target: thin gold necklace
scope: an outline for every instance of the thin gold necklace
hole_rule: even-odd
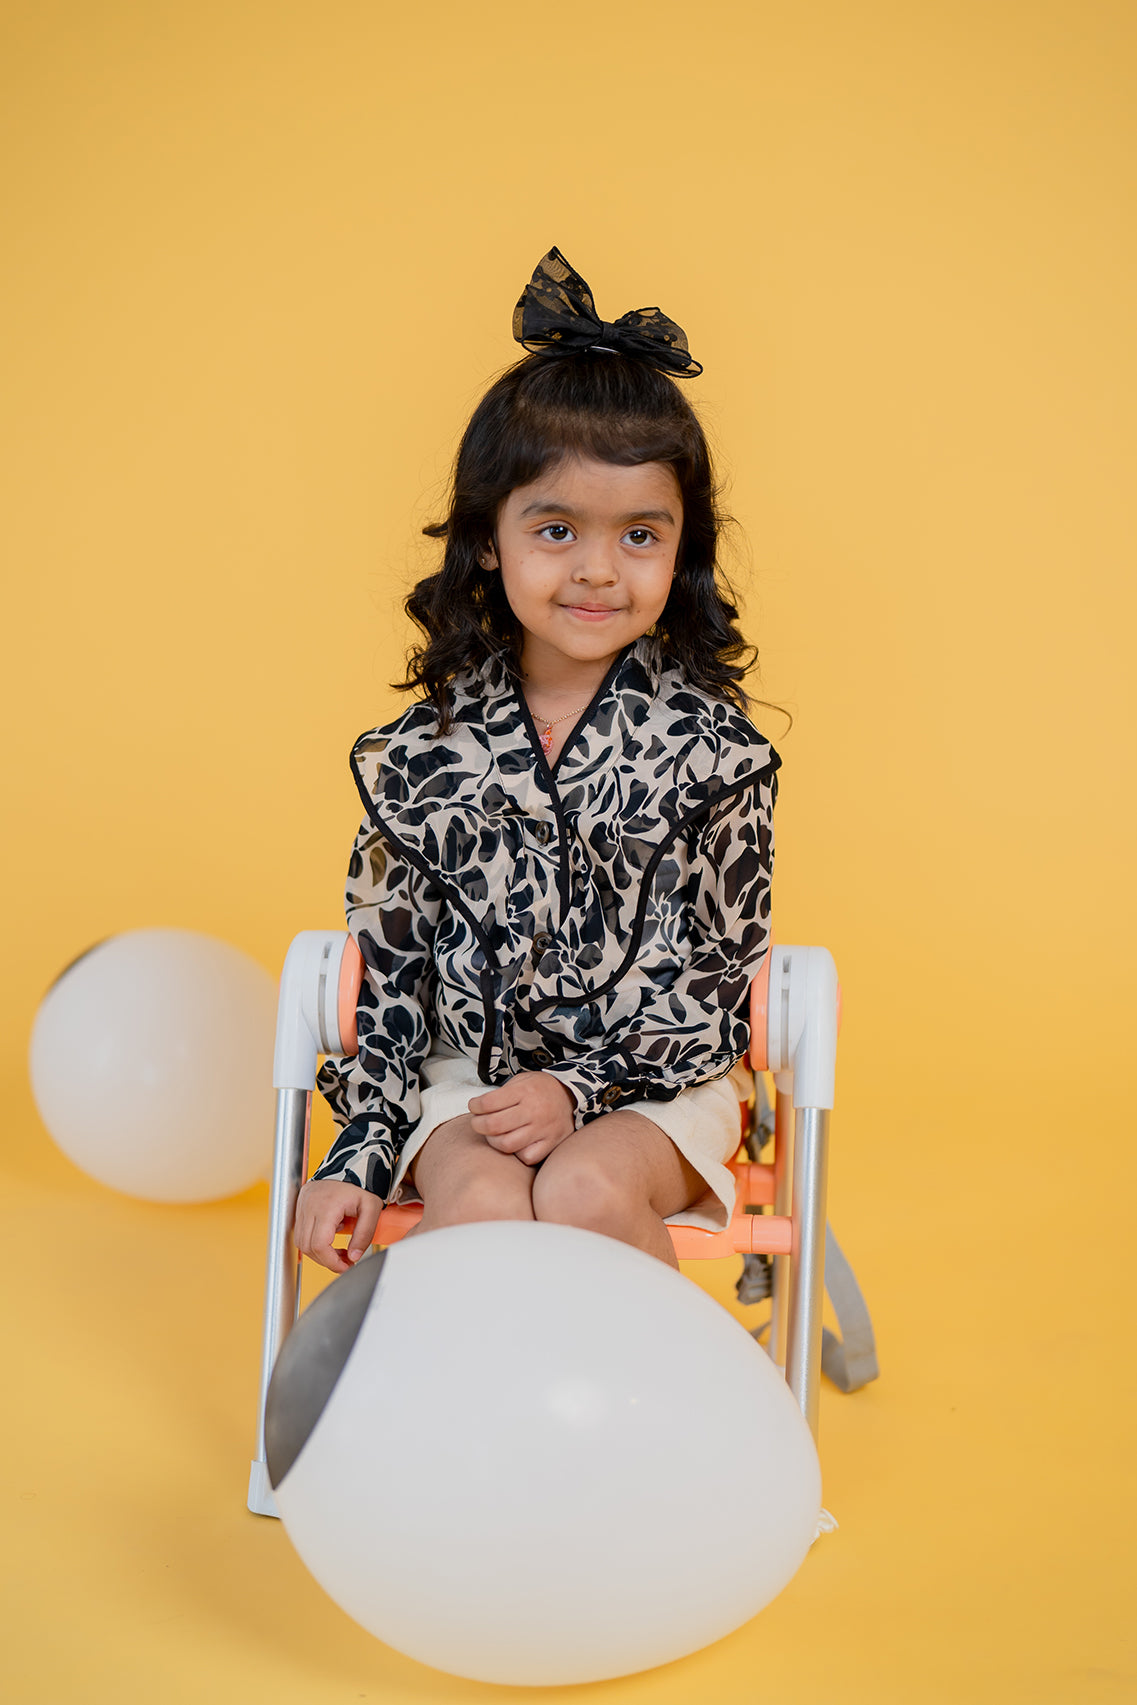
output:
[[[538,720],[545,721],[545,727],[539,734],[540,743],[546,756],[551,752],[553,741],[553,728],[558,724],[572,717],[579,716],[588,705],[570,711],[556,718],[546,720],[542,718]]]

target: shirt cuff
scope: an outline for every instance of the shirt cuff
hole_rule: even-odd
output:
[[[597,1054],[584,1061],[564,1062],[543,1066],[541,1070],[561,1083],[572,1095],[576,1104],[574,1123],[576,1129],[625,1102],[637,1099],[640,1093],[638,1065],[630,1054],[621,1049]]]

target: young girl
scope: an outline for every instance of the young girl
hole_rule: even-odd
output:
[[[539,265],[515,312],[514,334],[530,353],[494,383],[473,414],[458,453],[449,516],[427,532],[446,541],[441,570],[415,587],[406,607],[427,637],[412,656],[406,684],[425,694],[399,720],[358,740],[351,763],[367,814],[350,859],[346,915],[367,967],[358,1010],[358,1058],[327,1060],[319,1077],[340,1129],[325,1162],[301,1192],[294,1233],[300,1251],[342,1272],[370,1247],[382,1201],[422,1197],[422,1230],[482,1219],[543,1219],[603,1232],[675,1263],[666,1219],[719,1227],[734,1206],[729,1160],[739,1144],[738,1100],[727,1075],[747,1046],[748,988],[768,949],[772,811],[779,759],[746,717],[740,682],[749,653],[715,574],[720,520],[708,447],[696,417],[670,375],[698,374],[681,330],[654,308],[599,322],[587,287],[554,248]],[[356,1221],[345,1251],[332,1240],[348,1218]]]

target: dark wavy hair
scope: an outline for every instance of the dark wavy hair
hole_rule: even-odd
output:
[[[416,584],[404,606],[426,638],[410,652],[403,690],[422,688],[439,711],[441,733],[450,725],[450,684],[463,669],[479,667],[492,655],[518,675],[522,632],[505,597],[501,574],[485,571],[478,561],[495,538],[499,508],[515,488],[528,484],[565,455],[578,455],[617,465],[664,464],[673,469],[683,501],[683,521],[672,588],[655,633],[662,653],[677,663],[692,685],[744,707],[748,701],[740,682],[758,654],[736,628],[738,611],[717,559],[724,524],[707,440],[695,413],[673,380],[643,362],[612,352],[590,352],[529,355],[505,371],[488,390],[471,417],[457,452],[448,517],[423,529],[445,545],[441,569]]]

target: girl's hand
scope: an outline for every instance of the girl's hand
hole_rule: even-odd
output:
[[[519,1073],[504,1085],[472,1099],[468,1104],[473,1130],[498,1152],[513,1155],[527,1165],[536,1166],[561,1142],[574,1133],[575,1102],[570,1092],[555,1078],[545,1073]]]
[[[358,1261],[371,1245],[382,1206],[382,1198],[355,1185],[333,1180],[318,1180],[306,1182],[299,1194],[294,1231],[294,1240],[298,1251],[337,1273],[345,1272]],[[336,1232],[347,1229],[349,1221],[355,1221],[347,1249],[337,1249],[333,1243]]]

